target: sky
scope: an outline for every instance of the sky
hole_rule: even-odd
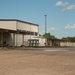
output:
[[[26,21],[31,23],[38,24],[39,26],[39,34],[44,34],[45,32],[45,16],[43,15],[47,15],[46,19],[47,25],[47,32],[50,32],[51,35],[53,35],[58,38],[67,37],[69,37],[67,36],[71,37],[75,36],[75,0],[0,0],[0,19],[16,19]]]

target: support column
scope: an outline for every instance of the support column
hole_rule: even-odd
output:
[[[15,36],[15,41],[16,45],[15,46],[17,47],[19,42],[18,41],[19,33],[18,31],[15,35],[16,37]]]
[[[50,46],[52,46],[52,40],[50,40]]]
[[[1,33],[1,44],[3,48],[3,30]]]
[[[13,48],[15,45],[15,33],[13,33]]]
[[[22,44],[24,47],[24,33],[22,36]]]

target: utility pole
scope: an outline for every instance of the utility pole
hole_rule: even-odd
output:
[[[47,28],[47,15],[43,15],[45,16],[45,45],[46,47],[46,42],[47,42],[46,38]]]
[[[45,35],[47,32],[47,15],[43,15],[45,16]]]

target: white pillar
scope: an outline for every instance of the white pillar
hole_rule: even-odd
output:
[[[24,33],[22,36],[22,44],[24,47]]]
[[[13,48],[15,45],[15,33],[13,33]]]
[[[3,30],[1,33],[1,44],[3,48]]]

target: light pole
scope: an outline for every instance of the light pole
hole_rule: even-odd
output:
[[[47,32],[47,15],[43,15],[45,16],[45,35]]]
[[[43,15],[45,16],[45,45],[46,47],[46,42],[47,42],[46,38],[47,28],[47,15]]]

